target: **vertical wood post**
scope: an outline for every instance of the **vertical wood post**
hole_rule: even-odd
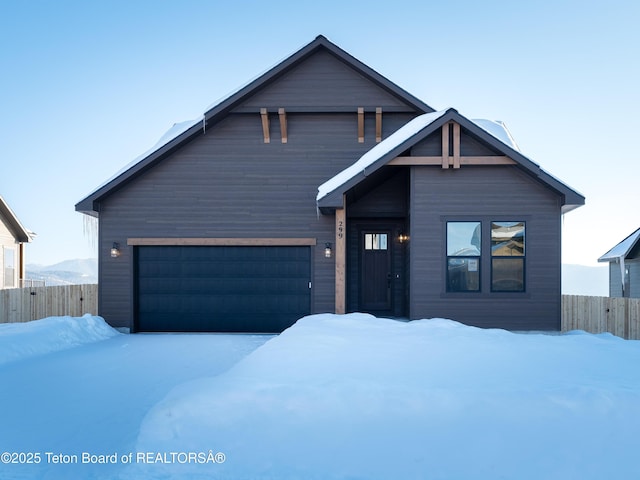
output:
[[[346,223],[346,198],[343,201],[344,208],[340,209],[336,209],[335,218],[335,314],[346,314]]]
[[[460,143],[461,137],[460,128],[460,124],[454,122],[453,125],[453,169],[460,169]]]
[[[450,136],[449,131],[449,127],[450,123],[445,123],[447,124],[442,125],[442,169],[449,169],[449,140]]]

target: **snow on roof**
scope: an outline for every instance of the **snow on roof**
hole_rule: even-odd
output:
[[[137,164],[169,143],[197,124],[203,122],[203,116],[196,119],[176,123],[166,131],[152,147],[136,157],[124,166],[95,189],[92,192],[96,192],[126,172]]]
[[[476,119],[472,119],[471,121],[487,132],[513,149],[519,152],[521,152],[515,140],[506,126],[502,121],[498,120]]]
[[[640,238],[640,229],[638,229],[598,259],[599,262],[605,262],[614,261],[620,258],[625,258]]]
[[[397,147],[445,114],[449,110],[442,110],[421,115],[415,118],[366,153],[355,163],[321,185],[318,189],[316,200],[320,200],[363,171],[392,150]],[[519,152],[520,150],[503,121],[495,121],[475,118],[472,122],[511,148]]]
[[[366,153],[357,161],[349,167],[319,186],[316,200],[319,200],[338,188],[352,178],[363,171],[392,150],[403,143],[421,130],[446,113],[446,109],[421,115],[415,118],[395,132],[385,140],[378,144]]]

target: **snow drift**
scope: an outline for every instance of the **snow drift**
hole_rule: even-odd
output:
[[[101,317],[86,314],[82,317],[50,317],[35,321],[24,323],[16,323],[0,324],[0,365],[52,352],[64,350],[85,344],[103,340],[120,334],[108,325]]]
[[[640,466],[635,460],[635,446],[640,423],[640,342],[625,341],[611,335],[590,335],[580,331],[569,335],[516,334],[501,330],[482,330],[439,318],[405,323],[359,314],[340,316],[326,314],[304,318],[218,377],[198,380],[177,388],[151,411],[143,423],[136,447],[138,452],[225,452],[225,463],[212,464],[132,465],[124,478],[347,479],[431,478],[520,479],[566,479],[637,478],[640,474]]]

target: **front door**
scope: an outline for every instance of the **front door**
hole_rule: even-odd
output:
[[[362,230],[360,242],[361,254],[361,299],[360,306],[363,311],[377,311],[382,312],[391,311],[392,304],[391,285],[392,287],[391,250],[393,243],[390,230]]]

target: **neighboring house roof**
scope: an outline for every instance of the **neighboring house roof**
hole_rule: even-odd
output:
[[[146,170],[195,136],[199,134],[225,116],[249,97],[298,65],[319,50],[327,51],[376,85],[397,98],[418,112],[434,112],[433,108],[407,92],[343,50],[321,35],[314,40],[248,84],[210,108],[200,118],[174,125],[153,148],[141,155],[76,205],[76,210],[93,216],[99,215],[97,202]]]
[[[350,189],[397,156],[419,142],[450,121],[454,121],[489,145],[515,161],[517,165],[529,174],[563,196],[562,212],[565,213],[584,204],[584,197],[543,170],[520,152],[508,131],[502,122],[480,121],[471,121],[460,114],[453,108],[444,111],[427,113],[415,118],[361,157],[358,161],[318,187],[317,204],[320,209],[327,210],[343,207],[343,195]]]
[[[598,259],[599,262],[607,262],[618,261],[621,259],[625,260],[632,251],[640,239],[640,228],[634,232],[619,243]]]
[[[13,232],[16,241],[23,243],[31,242],[34,234],[25,228],[3,198],[0,195],[0,216],[9,229]]]

